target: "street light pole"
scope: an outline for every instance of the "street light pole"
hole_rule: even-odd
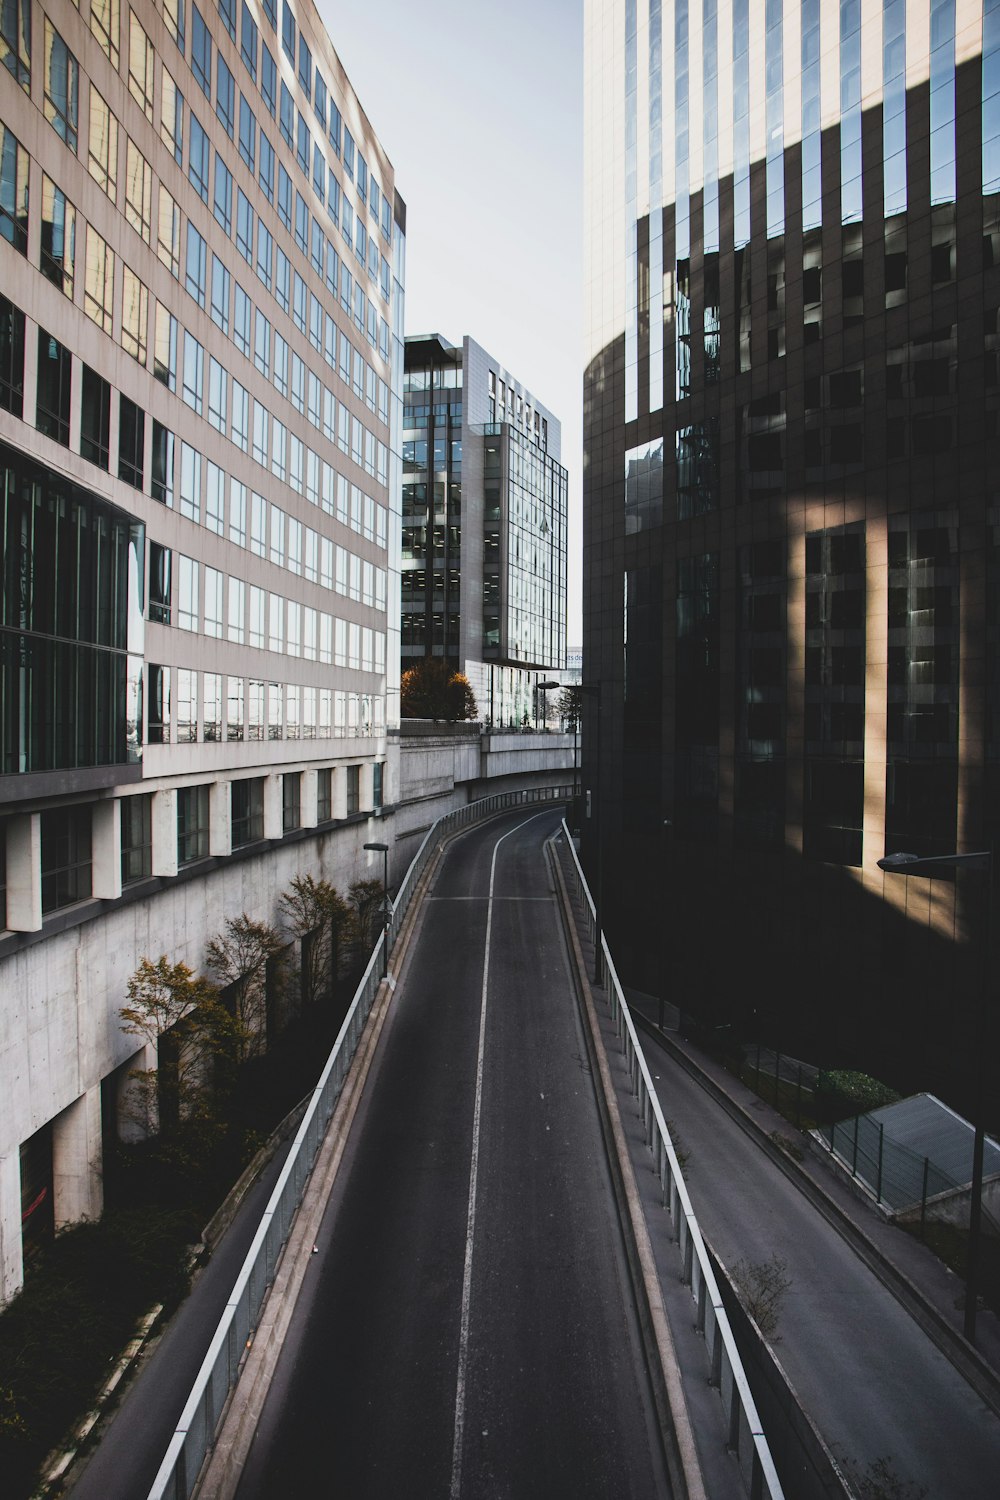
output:
[[[389,941],[390,907],[388,893],[388,859],[389,847],[386,843],[370,842],[363,845],[365,851],[380,852],[383,856],[383,942],[382,967],[382,979],[386,980],[387,972]]]
[[[963,1332],[971,1344],[975,1345],[980,1261],[984,1144],[985,1076],[987,1049],[987,1024],[992,952],[993,859],[991,849],[964,854],[923,858],[909,853],[893,854],[877,861],[880,868],[891,874],[932,876],[954,868],[966,868],[986,875],[983,885],[983,909],[980,921],[981,972],[974,1041],[975,1047],[974,1137],[969,1218],[969,1241],[966,1264],[966,1288]]]

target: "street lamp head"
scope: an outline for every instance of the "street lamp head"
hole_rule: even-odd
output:
[[[560,687],[562,685],[558,681],[552,680],[538,682],[536,685],[539,690],[552,690]]]
[[[911,853],[899,852],[880,859],[876,862],[880,868],[889,873],[905,873],[906,866],[919,861],[919,856]]]
[[[374,842],[366,843],[362,847],[367,851],[388,853],[388,846],[386,843]]]

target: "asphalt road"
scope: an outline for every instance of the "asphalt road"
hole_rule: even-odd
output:
[[[740,1259],[754,1266],[776,1254],[785,1264],[790,1286],[782,1299],[776,1352],[803,1404],[837,1458],[864,1474],[873,1462],[886,1457],[899,1484],[915,1486],[893,1493],[936,1500],[994,1500],[1000,1490],[1000,1423],[893,1296],[775,1164],[651,1036],[643,1034],[643,1044],[666,1119],[688,1157],[684,1175],[704,1235],[731,1269]]]
[[[518,815],[472,830],[450,845],[425,908],[388,1021],[238,1492],[240,1500],[269,1500],[278,1493],[370,1500],[380,1497],[601,1498],[669,1496],[580,1023],[543,845],[559,814]]]

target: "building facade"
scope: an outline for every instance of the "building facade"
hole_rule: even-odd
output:
[[[403,668],[426,655],[441,656],[469,677],[482,718],[502,728],[536,718],[536,683],[564,665],[567,574],[567,474],[560,462],[561,427],[557,419],[483,349],[467,336],[459,349],[437,335],[406,338],[405,363],[401,593],[401,655]]]
[[[718,1025],[769,1032],[822,1061],[835,1057],[965,1096],[968,1050],[933,1045],[925,1028],[946,993],[955,998],[957,1028],[978,987],[959,982],[982,907],[974,883],[885,876],[876,861],[889,852],[946,853],[985,847],[997,826],[998,313],[1000,281],[1000,8],[971,0],[592,0],[586,10],[588,341],[585,387],[585,678],[601,687],[586,698],[588,779],[600,791],[607,915],[624,973]],[[603,766],[594,765],[598,702],[604,707]]]
[[[271,922],[291,877],[308,869],[343,887],[367,870],[367,819],[390,808],[396,789],[398,702],[398,572],[405,213],[389,163],[310,0],[16,0],[4,9],[0,47],[0,726],[0,1299],[20,1285],[25,1244],[101,1208],[101,1155],[137,1045],[117,1024],[128,977],[142,957],[164,954],[202,971],[206,943],[240,912]]]

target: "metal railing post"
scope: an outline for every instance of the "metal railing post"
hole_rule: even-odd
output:
[[[884,1124],[879,1121],[879,1138],[878,1153],[877,1176],[877,1202],[881,1204],[882,1196],[883,1166]]]

